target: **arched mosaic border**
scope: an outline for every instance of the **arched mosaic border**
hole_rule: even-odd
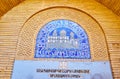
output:
[[[37,34],[35,50],[35,56],[33,57],[38,58],[57,58],[74,59],[89,59],[91,58],[90,54],[90,50],[89,39],[87,34],[81,26],[74,22],[69,20],[63,19],[57,19],[59,20],[54,20],[49,22],[42,27],[44,28],[41,28],[38,34]]]

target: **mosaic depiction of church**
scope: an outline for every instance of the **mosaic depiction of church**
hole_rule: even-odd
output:
[[[47,48],[64,48],[68,49],[66,48],[70,49],[74,48],[75,49],[79,49],[79,45],[80,47],[79,42],[78,38],[74,38],[74,33],[72,32],[71,31],[70,36],[67,36],[66,34],[66,30],[64,30],[60,31],[60,33],[59,37],[56,30],[54,30],[52,36],[48,36],[48,39],[46,44],[47,46]]]
[[[69,20],[55,20],[53,21],[52,21],[45,25],[39,32],[37,36],[36,43],[35,54],[35,58],[72,58],[85,59],[89,59],[90,57],[90,49],[89,44],[88,37],[85,31],[77,24],[76,23]]]

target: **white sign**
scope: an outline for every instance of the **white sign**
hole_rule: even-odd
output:
[[[13,74],[12,75],[12,79],[113,79],[112,76],[110,65],[111,64],[107,61],[91,62],[67,62],[51,61],[30,61],[16,60],[14,64]]]

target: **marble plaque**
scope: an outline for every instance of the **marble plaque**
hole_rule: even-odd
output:
[[[67,61],[69,62],[52,61],[28,61],[20,60],[16,60],[14,64],[14,67],[12,75],[12,79],[113,79],[112,76],[110,65],[111,64],[107,61],[91,62],[71,62]]]

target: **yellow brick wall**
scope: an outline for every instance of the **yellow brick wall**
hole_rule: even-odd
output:
[[[110,9],[116,13],[114,14],[120,15],[120,0],[95,0],[97,1],[104,5]]]
[[[105,34],[107,45],[108,46],[107,53],[109,54],[112,67],[112,71],[113,73],[114,79],[120,79],[120,38],[120,18],[108,9],[102,5],[93,0],[52,0],[26,0],[8,12],[3,16],[1,17],[0,22],[0,79],[10,79],[12,72],[13,64],[19,50],[19,45],[18,45],[20,40],[24,40],[25,38],[24,39],[21,35],[23,29],[26,28],[26,27],[34,31],[35,30],[39,29],[39,27],[35,27],[38,29],[28,27],[32,25],[30,25],[27,23],[31,22],[32,22],[32,18],[34,21],[34,16],[35,16],[41,12],[42,10],[47,8],[60,6],[65,7],[70,7],[75,8],[88,14],[88,16],[90,16],[95,20],[96,20],[102,30],[100,31]],[[62,18],[70,19],[73,18],[77,23],[78,21],[77,16],[75,15],[69,16],[65,16],[65,10],[63,10],[60,14],[59,9],[58,9],[57,13],[62,15],[59,18],[59,15],[53,15],[51,14],[55,14],[53,10],[49,16],[49,13],[43,14],[45,15],[41,18],[47,17],[46,18],[44,22],[41,20],[43,19],[38,19],[38,22],[42,21],[40,24],[44,24],[49,21],[53,19]],[[83,23],[83,27],[88,26],[87,23],[85,24],[84,20],[80,21],[80,23]],[[86,19],[87,22],[91,22],[93,20]],[[26,46],[26,50],[28,46],[31,46],[26,44],[26,41],[24,41]],[[34,54],[35,53],[31,50],[27,50],[31,52]],[[51,16],[53,16],[55,17],[51,19]],[[91,42],[92,45],[95,42]],[[35,40],[35,37],[32,39]],[[27,55],[28,54],[29,56],[29,53],[25,54]],[[21,58],[20,59],[25,59],[23,58],[25,57]],[[32,23],[30,24],[34,24],[36,23]],[[27,27],[26,25],[26,24],[28,24]],[[104,42],[103,45],[105,45]],[[91,24],[90,26],[92,26]],[[89,36],[91,36],[90,34]],[[19,57],[17,58],[19,59]],[[36,21],[37,23],[37,20]],[[93,25],[94,27],[94,24]],[[34,45],[33,46],[34,48]],[[106,50],[106,47],[105,48]],[[94,52],[93,53],[94,55]],[[31,60],[31,57],[30,58]]]

